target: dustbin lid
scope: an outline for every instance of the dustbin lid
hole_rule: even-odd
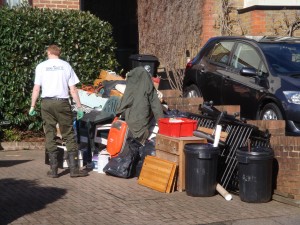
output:
[[[274,156],[274,152],[272,148],[268,147],[251,147],[249,152],[249,148],[247,147],[238,148],[236,154],[238,162],[245,162],[245,158],[249,159],[250,160],[265,160],[272,159]],[[248,161],[247,159],[246,161]]]
[[[191,143],[190,144],[186,144],[184,148],[184,152],[189,155],[193,155],[195,157],[205,159],[213,158],[218,156],[220,152],[220,149],[217,147],[213,147],[213,145],[209,143],[205,144]]]
[[[152,55],[136,54],[132,54],[134,55],[130,55],[129,59],[132,60],[140,61],[144,62],[143,61],[147,62],[150,61],[154,61],[158,62],[158,58],[156,56]]]

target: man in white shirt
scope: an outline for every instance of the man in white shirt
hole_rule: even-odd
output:
[[[66,146],[68,153],[70,173],[70,177],[77,177],[88,176],[87,171],[79,170],[78,161],[78,147],[74,138],[73,117],[72,111],[69,102],[69,91],[78,108],[77,115],[78,120],[83,117],[83,112],[77,90],[75,85],[80,82],[74,71],[68,62],[64,61],[59,58],[61,51],[59,47],[55,45],[50,45],[47,49],[48,60],[41,63],[36,67],[34,85],[32,93],[31,107],[29,111],[29,115],[34,116],[36,113],[35,108],[36,102],[40,94],[40,90],[42,89],[41,98],[41,111],[46,139],[46,149],[49,155],[50,163],[50,170],[47,174],[49,177],[56,178],[58,177],[58,164],[57,157],[58,153],[55,139],[57,130],[56,129],[56,125],[58,122],[63,141],[66,141]]]

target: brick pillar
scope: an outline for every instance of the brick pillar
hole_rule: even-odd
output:
[[[33,7],[42,8],[60,9],[72,9],[79,10],[80,8],[80,0],[63,0],[59,1],[55,0],[32,0],[32,3]]]
[[[202,28],[201,46],[203,46],[209,38],[214,36],[219,35],[214,27],[216,18],[216,9],[218,1],[214,0],[205,0],[203,6]]]
[[[261,35],[266,33],[266,15],[265,11],[261,10],[256,10],[251,12],[250,11],[250,15],[251,21],[249,34],[254,35]]]

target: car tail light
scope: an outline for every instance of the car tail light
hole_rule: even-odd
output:
[[[192,60],[190,60],[186,65],[186,69],[190,69],[191,68],[193,64],[192,65]]]

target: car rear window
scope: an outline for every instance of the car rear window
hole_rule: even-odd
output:
[[[216,43],[216,44],[213,48],[209,55],[209,58],[211,61],[227,65],[228,63],[232,49],[234,45],[234,42],[223,41],[225,42],[220,42]]]

